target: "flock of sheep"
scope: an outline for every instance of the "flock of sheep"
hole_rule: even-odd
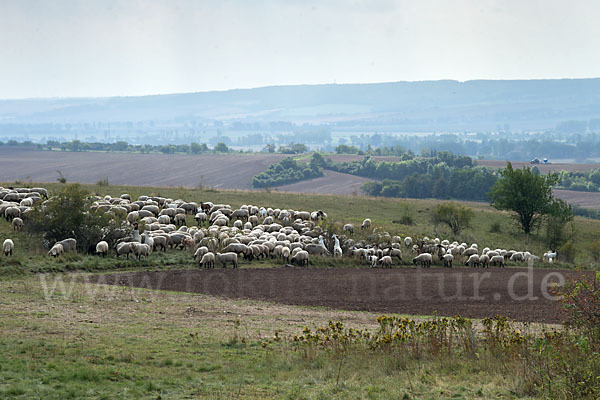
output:
[[[366,231],[366,239],[355,239],[354,225],[350,224],[343,225],[340,236],[327,230],[335,229],[335,224],[322,224],[328,218],[321,209],[313,212],[244,205],[237,210],[226,204],[198,203],[155,196],[141,196],[135,201],[127,193],[117,197],[92,197],[92,209],[109,214],[114,218],[121,218],[132,228],[130,233],[118,239],[111,247],[106,240],[99,241],[90,251],[106,257],[112,248],[117,257],[133,255],[138,259],[147,258],[154,252],[178,249],[190,251],[200,267],[213,268],[217,261],[224,267],[229,264],[236,268],[241,257],[248,262],[262,258],[280,258],[282,262],[307,266],[311,257],[347,257],[374,267],[388,267],[403,263],[403,251],[411,253],[412,264],[429,268],[435,261],[446,267],[452,267],[456,261],[471,267],[505,266],[505,261],[524,262],[540,258],[526,251],[484,248],[480,252],[477,244],[467,244],[438,239],[402,237],[372,229],[371,219],[365,219],[360,227],[361,231]],[[48,198],[48,191],[43,188],[4,189],[0,187],[0,214],[10,221],[14,230],[22,229],[28,212],[33,205]],[[77,243],[74,238],[67,238],[51,246],[48,255],[58,257],[65,252],[76,251]],[[13,255],[14,242],[7,238],[3,243],[4,255]],[[187,215],[193,216],[195,222],[192,227],[187,225]],[[544,257],[552,261],[556,253],[546,253]]]

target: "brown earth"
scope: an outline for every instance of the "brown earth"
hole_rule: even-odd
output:
[[[340,195],[346,195],[361,194],[361,188],[364,183],[372,181],[371,179],[327,170],[325,170],[323,177],[313,179],[277,187],[276,190],[282,192],[305,193],[329,194]]]
[[[542,174],[546,174],[553,171],[559,171],[563,170],[571,172],[586,171],[600,168],[600,164],[586,164],[566,163],[532,164],[528,162],[511,161],[513,168],[521,168],[526,167],[530,168],[536,165]],[[505,168],[507,161],[497,160],[477,160],[477,164],[481,166],[493,168]]]
[[[600,209],[600,192],[586,192],[566,190],[560,190],[556,189],[553,191],[555,196],[571,204],[582,208],[595,209]]]
[[[94,183],[107,178],[110,184],[145,186],[183,186],[187,187],[206,186],[228,189],[250,189],[253,176],[266,170],[270,164],[280,161],[286,155],[276,154],[229,155],[181,155],[115,153],[93,152],[64,152],[21,150],[7,146],[0,146],[0,182],[24,181],[29,178],[34,182],[55,182],[58,177],[57,170],[61,171],[69,182]]]
[[[518,321],[559,322],[558,302],[547,299],[543,291],[561,275],[567,280],[579,273],[571,271],[517,268],[475,270],[466,268],[440,269],[324,269],[282,267],[265,269],[244,269],[180,270],[127,273],[93,276],[94,282],[144,288],[205,294],[229,298],[256,299],[292,305],[321,306],[337,309],[418,315],[459,315],[475,318],[492,317],[496,315],[504,315]],[[479,288],[475,289],[475,281],[480,282]],[[529,286],[533,295],[528,297]]]

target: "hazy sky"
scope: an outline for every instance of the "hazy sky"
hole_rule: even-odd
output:
[[[506,79],[600,77],[600,1],[594,0],[278,0],[0,0],[0,98],[132,95],[216,90],[288,84],[370,82],[451,79]]]

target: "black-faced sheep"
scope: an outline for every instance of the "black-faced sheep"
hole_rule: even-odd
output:
[[[415,257],[414,257],[412,261],[414,265],[418,264],[423,267],[427,268],[431,267],[432,261],[432,255],[428,253],[422,253]]]
[[[6,239],[3,243],[3,249],[5,256],[7,256],[12,255],[14,247],[14,242],[10,239]]]

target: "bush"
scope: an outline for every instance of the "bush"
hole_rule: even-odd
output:
[[[501,231],[501,226],[500,222],[496,222],[498,221],[494,222],[490,225],[490,232],[493,233],[500,233]]]
[[[70,184],[47,201],[36,205],[31,212],[30,223],[26,225],[29,231],[43,233],[47,248],[51,244],[67,238],[76,238],[78,250],[86,251],[100,240],[107,240],[111,246],[117,238],[126,235],[126,229],[123,222],[101,211],[93,210],[91,206],[91,201],[88,197],[88,192],[81,188],[80,184]]]
[[[458,235],[461,231],[469,226],[470,222],[474,215],[474,211],[469,208],[460,205],[456,203],[449,202],[449,203],[438,204],[433,212],[432,217],[433,223],[437,225],[442,224],[448,225],[454,235]]]

